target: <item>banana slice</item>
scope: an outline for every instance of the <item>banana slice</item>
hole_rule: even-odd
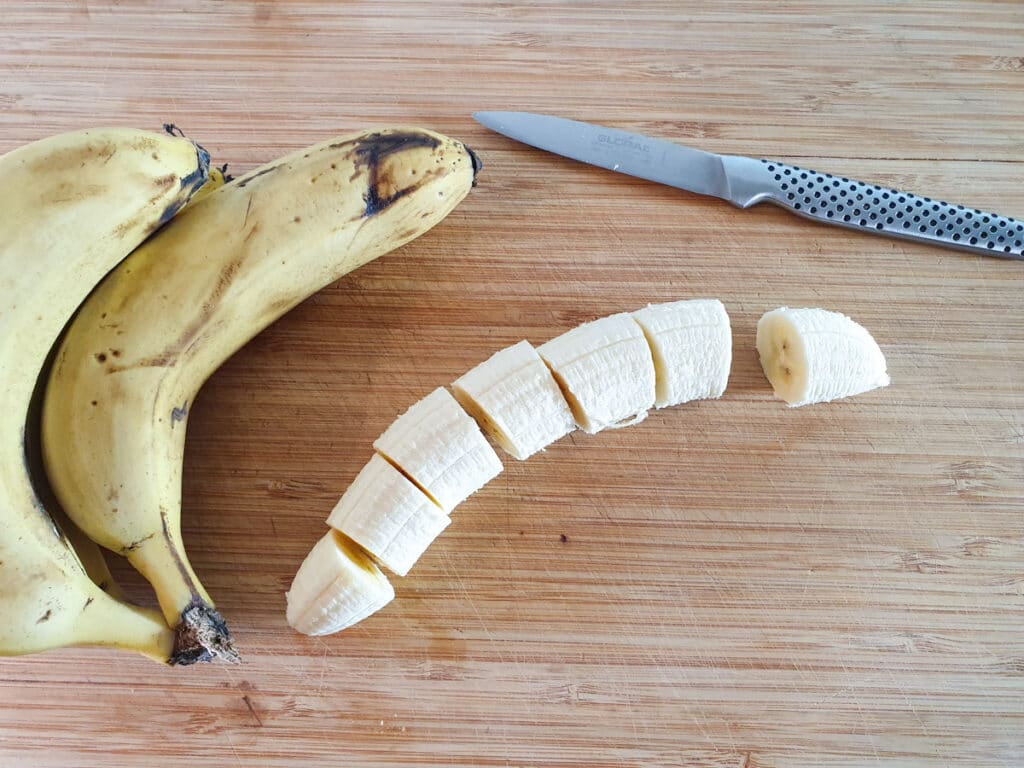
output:
[[[655,370],[651,351],[640,326],[629,313],[619,313],[581,325],[540,346],[537,351],[551,370],[569,404],[577,425],[591,435],[611,426],[627,426],[641,421],[655,402]]]
[[[499,474],[503,467],[497,455],[473,420],[446,389],[442,386],[415,404],[402,415],[374,442],[373,447],[406,475],[440,506],[448,514],[458,504]]]
[[[456,380],[452,386],[456,399],[482,426],[485,431],[508,453],[517,459],[524,460],[575,429],[573,415],[549,369],[531,344],[525,340],[500,351]]]
[[[792,309],[783,307],[764,314],[757,325],[756,344],[762,367],[777,396],[793,407],[838,399],[886,386],[890,383],[884,355],[868,331],[848,317],[839,313],[817,308]]]
[[[450,524],[451,519],[425,494],[379,454],[375,454],[363,468],[341,498],[327,520],[328,525],[346,535],[368,552],[380,563],[399,576],[405,576],[429,545]]]
[[[726,388],[732,362],[732,341],[729,317],[723,304],[717,300],[686,300],[650,306],[633,313],[633,317],[641,327],[653,354],[656,373],[656,405],[659,409],[697,399],[719,398]]]
[[[359,547],[335,530],[331,530],[316,543],[301,565],[287,594],[287,621],[294,629],[308,635],[324,635],[339,631],[356,623],[381,609],[394,598],[394,591],[384,574]]]

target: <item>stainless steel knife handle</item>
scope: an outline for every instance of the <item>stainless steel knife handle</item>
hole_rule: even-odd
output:
[[[737,156],[723,156],[722,160],[729,186],[728,198],[736,205],[745,208],[766,201],[782,206],[803,217],[824,223],[986,255],[1024,260],[1024,222],[1007,217],[859,181],[773,161]]]

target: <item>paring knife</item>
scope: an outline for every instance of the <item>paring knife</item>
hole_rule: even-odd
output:
[[[1024,222],[999,215],[775,161],[705,152],[660,139],[548,115],[502,111],[473,113],[475,119],[488,128],[525,144],[589,164],[696,193],[718,197],[744,209],[767,200],[814,221],[991,256],[1024,260]]]

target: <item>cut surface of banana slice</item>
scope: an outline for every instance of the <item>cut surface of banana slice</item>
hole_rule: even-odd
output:
[[[499,474],[503,468],[499,458],[474,421],[445,388],[440,387],[415,404],[395,420],[374,443],[374,448],[407,476],[438,504],[448,514],[458,504]]]
[[[575,429],[573,414],[552,374],[534,347],[525,340],[499,351],[455,381],[452,386],[456,399],[481,425],[485,431],[508,453],[517,459],[524,460]]]
[[[866,329],[843,314],[818,308],[792,308],[783,307],[764,314],[757,324],[756,344],[762,367],[777,396],[793,407],[834,400],[886,386],[890,383],[884,355],[872,336]]]
[[[386,606],[394,597],[394,591],[386,577],[367,555],[354,543],[335,530],[330,530],[314,546],[301,565],[287,594],[287,621],[294,629],[308,635],[323,635],[339,631],[358,622]]]
[[[636,322],[641,326],[652,351],[656,373],[656,407],[661,408],[697,399],[719,398],[726,388],[732,362],[732,339],[729,317],[723,304],[717,300],[684,300],[649,306],[633,313]]]
[[[344,534],[358,544],[389,570],[400,576],[405,576],[433,540],[450,524],[451,520],[429,497],[379,454],[375,454],[363,468],[341,498],[328,518],[327,524]]]
[[[620,313],[583,324],[540,346],[537,351],[551,370],[570,407],[577,425],[585,431],[592,434],[612,426],[622,426],[642,420],[655,401],[655,369],[651,351],[640,326],[629,313]]]

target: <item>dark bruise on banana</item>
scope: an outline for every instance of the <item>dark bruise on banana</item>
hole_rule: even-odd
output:
[[[323,145],[316,150],[320,152],[348,148],[337,160],[310,177],[310,184],[316,184],[325,174],[338,170],[347,160],[355,170],[345,181],[354,185],[365,176],[366,189],[363,195],[364,206],[361,214],[347,222],[365,220],[383,213],[399,200],[416,192],[433,179],[455,170],[468,156],[473,172],[472,186],[476,186],[476,176],[483,167],[478,155],[461,142],[453,142],[453,149],[462,149],[466,155],[458,154],[451,161],[447,161],[442,140],[438,136],[410,130],[391,130],[374,132]],[[243,253],[224,265],[214,284],[213,292],[202,301],[199,312],[168,347],[159,353],[125,364],[110,359],[105,351],[96,354],[97,361],[106,365],[106,372],[112,374],[135,368],[151,367],[158,368],[174,366],[203,333],[223,295],[227,291],[246,258]],[[289,157],[231,180],[227,185],[242,189],[253,186],[252,196],[261,183],[279,171],[291,169],[297,157]],[[403,164],[397,161],[403,153],[415,149],[428,149],[437,151],[434,168],[422,171],[410,167],[404,177],[415,180],[402,186]],[[185,420],[187,414],[176,407],[170,414],[172,426]],[[401,240],[409,239],[419,231],[415,226],[398,233]],[[258,231],[259,225],[256,221],[246,236],[246,243]],[[251,195],[242,226],[247,226],[253,199]],[[281,314],[291,308],[292,303],[288,302],[281,305]],[[297,213],[291,223],[302,224],[303,218]],[[300,157],[307,160],[314,154],[308,151]],[[430,212],[425,210],[421,218],[429,217]],[[111,356],[119,357],[115,349]]]
[[[171,202],[167,204],[158,219],[152,223],[147,232],[147,236],[154,234],[170,221],[189,201],[193,196],[206,182],[209,176],[210,155],[204,148],[196,143],[197,167],[193,172],[181,177],[170,174],[154,180],[155,193],[149,202],[154,206],[177,181],[179,193]],[[144,213],[140,213],[138,217],[126,220],[118,226],[116,233],[119,237],[135,228]]]
[[[445,159],[443,149],[437,157],[439,168],[420,174],[414,183],[402,186],[393,168],[385,162],[398,153],[416,148],[438,149],[442,143],[440,139],[434,136],[412,131],[392,131],[388,132],[375,132],[368,135],[326,145],[319,151],[351,147],[342,159],[351,161],[356,170],[348,179],[349,183],[355,182],[365,173],[367,177],[367,190],[364,195],[365,207],[362,217],[369,217],[382,212],[399,199],[414,192],[431,179],[445,171],[441,165]],[[234,182],[238,187],[243,188],[283,167],[284,163],[265,167]],[[483,167],[479,157],[466,146],[462,144],[472,164],[475,184],[475,176]],[[316,184],[323,172],[310,178],[310,183]],[[460,156],[451,164],[454,169],[461,160]],[[329,170],[337,170],[335,163]],[[417,172],[413,169],[411,173],[414,177]]]

